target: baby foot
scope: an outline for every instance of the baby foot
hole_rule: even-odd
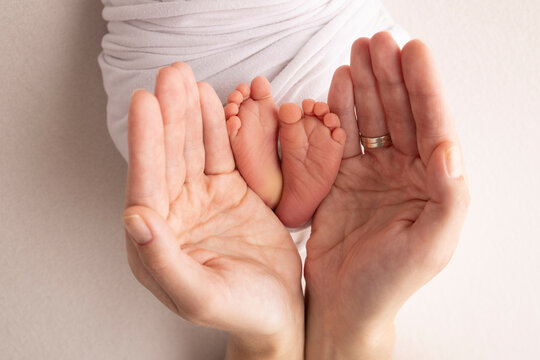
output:
[[[302,225],[310,219],[320,203],[330,191],[339,170],[346,138],[346,133],[340,126],[340,121],[337,115],[329,112],[329,106],[325,103],[305,100],[302,105],[304,114],[297,104],[285,104],[279,109],[280,129],[280,139],[282,156],[281,165],[284,182],[282,196],[276,211],[279,218],[286,226],[295,227]]]
[[[225,113],[227,120],[227,128],[237,167],[249,187],[271,208],[275,208],[280,199],[283,185],[283,181],[277,147],[277,141],[279,125],[277,108],[271,93],[271,86],[266,78],[259,76],[252,81],[251,88],[246,84],[241,84],[228,96],[228,103],[225,108]]]

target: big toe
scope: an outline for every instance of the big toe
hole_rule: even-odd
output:
[[[259,76],[252,80],[251,87],[251,98],[254,100],[263,100],[272,97],[272,91],[271,86],[269,82],[264,76]]]
[[[302,111],[299,106],[293,103],[286,103],[281,106],[279,110],[279,117],[282,122],[286,124],[292,124],[298,122],[302,117]]]

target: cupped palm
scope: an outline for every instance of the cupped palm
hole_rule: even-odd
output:
[[[156,87],[156,95],[143,91],[136,92],[132,99],[129,122],[130,164],[128,174],[127,205],[123,218],[141,217],[152,232],[152,241],[138,246],[129,233],[127,243],[130,265],[137,278],[171,309],[187,319],[196,323],[237,333],[257,335],[273,335],[290,326],[291,321],[303,322],[303,300],[300,282],[301,264],[297,250],[289,234],[273,213],[249,188],[236,170],[226,130],[223,109],[214,91],[206,83],[197,84],[188,66],[179,62],[159,72]]]
[[[429,205],[430,198],[424,164],[417,158],[401,154],[392,148],[379,150],[377,157],[362,155],[343,160],[340,171],[332,190],[320,206],[313,221],[311,238],[308,243],[308,256],[306,260],[306,276],[310,298],[315,302],[340,309],[344,316],[335,320],[351,323],[352,328],[385,314],[390,304],[394,310],[410,295],[414,286],[405,286],[402,282],[414,282],[417,287],[428,280],[429,275],[411,279],[406,279],[423,261],[445,261],[450,254],[444,250],[437,254],[437,259],[430,258],[430,252],[438,250],[432,248],[428,239],[420,239],[415,224],[421,214]],[[397,290],[404,287],[412,290],[403,292]]]
[[[354,336],[376,324],[390,323],[405,300],[446,265],[454,252],[467,209],[469,197],[462,166],[461,153],[452,118],[445,103],[433,60],[427,47],[419,40],[411,41],[401,51],[390,34],[382,32],[369,39],[363,38],[356,41],[351,52],[351,66],[337,69],[328,97],[331,110],[339,115],[347,132],[344,159],[334,185],[314,216],[311,237],[308,242],[305,266],[308,306],[308,324],[322,324],[332,331],[339,328],[349,336]],[[359,133],[371,138],[389,133],[394,141],[391,147],[361,149]]]

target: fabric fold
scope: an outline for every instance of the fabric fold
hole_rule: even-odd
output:
[[[382,30],[389,30],[401,45],[407,40],[407,34],[396,25],[378,0],[206,0],[166,0],[162,1],[140,0],[104,0],[103,18],[108,22],[108,32],[102,40],[103,50],[98,59],[102,72],[105,90],[108,96],[107,121],[110,135],[123,157],[127,160],[127,115],[131,93],[138,87],[153,91],[157,69],[177,61],[187,62],[192,68],[198,80],[210,82],[224,103],[228,94],[241,82],[248,82],[259,74],[269,78],[277,102],[300,102],[305,98],[325,100],[333,71],[341,65],[348,63],[351,43],[358,37],[371,35]]]

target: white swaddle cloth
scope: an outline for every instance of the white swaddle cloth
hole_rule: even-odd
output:
[[[409,36],[396,25],[378,0],[120,0],[102,0],[104,4],[103,17],[108,23],[108,32],[102,40],[103,51],[98,58],[108,99],[107,112],[108,129],[115,144],[125,159],[128,160],[127,129],[127,117],[131,93],[138,87],[153,91],[157,69],[177,61],[189,63],[198,81],[210,82],[224,103],[228,94],[241,82],[249,82],[259,74],[269,78],[276,102],[300,102],[307,98],[325,101],[333,72],[341,65],[349,63],[350,46],[357,37],[369,37],[378,31],[389,30],[401,46]],[[309,234],[309,229],[294,232],[293,236],[303,258],[305,254],[305,242]]]

